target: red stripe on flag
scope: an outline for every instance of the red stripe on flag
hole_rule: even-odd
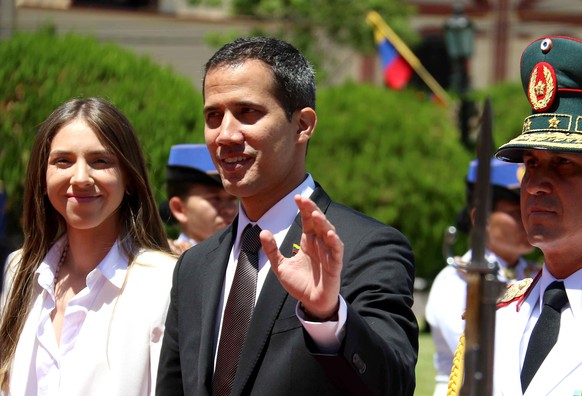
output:
[[[400,54],[392,44],[376,30],[375,33],[375,39],[381,64],[385,84],[389,87],[396,90],[402,89],[413,76],[413,71],[411,67],[405,59]]]
[[[398,90],[402,89],[408,82],[412,77],[413,73],[411,68],[407,62],[399,55],[390,64],[385,67],[384,72],[384,81],[386,85],[393,89]]]

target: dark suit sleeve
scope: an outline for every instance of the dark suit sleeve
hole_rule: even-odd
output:
[[[331,210],[328,215],[344,242],[345,248],[341,293],[348,306],[347,321],[345,327],[345,335],[338,356],[315,355],[325,371],[337,385],[349,394],[368,395],[413,395],[415,386],[415,368],[418,352],[418,326],[411,307],[413,302],[414,258],[410,244],[400,232],[388,226],[349,215],[335,219]],[[315,351],[309,337],[305,331],[307,344],[311,351]]]
[[[178,292],[178,276],[182,261],[183,255],[177,263],[174,272],[171,293],[171,299],[165,325],[165,331],[162,346],[160,360],[158,370],[156,388],[156,396],[179,396],[184,394],[183,389],[180,359],[179,348],[178,313],[178,307],[179,299],[177,298]]]

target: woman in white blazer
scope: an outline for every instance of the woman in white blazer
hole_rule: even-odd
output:
[[[149,183],[143,154],[133,127],[124,115],[107,101],[97,98],[71,100],[54,111],[40,127],[32,148],[25,183],[23,225],[24,241],[22,248],[9,257],[0,311],[0,395],[104,395],[137,396],[153,394],[159,354],[169,300],[172,272],[176,260],[171,254]]]

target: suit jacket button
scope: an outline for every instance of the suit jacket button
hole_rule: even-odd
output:
[[[366,363],[363,361],[358,353],[354,353],[352,357],[352,362],[357,370],[359,374],[364,374],[367,368]]]

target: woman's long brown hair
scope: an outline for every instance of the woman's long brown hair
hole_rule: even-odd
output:
[[[54,111],[40,126],[33,145],[26,173],[23,208],[23,226],[24,240],[19,261],[10,265],[17,270],[12,283],[6,291],[8,297],[0,315],[0,389],[4,390],[8,389],[10,369],[15,353],[17,344],[32,303],[35,278],[35,273],[53,243],[65,232],[66,226],[64,219],[51,205],[46,194],[46,175],[49,152],[52,140],[61,128],[72,121],[78,119],[84,120],[97,135],[102,144],[117,155],[123,175],[128,182],[126,194],[119,208],[122,234],[120,239],[131,264],[139,250],[143,248],[170,252],[166,235],[149,182],[144,155],[134,129],[126,117],[110,103],[100,98],[87,98],[68,101]]]

